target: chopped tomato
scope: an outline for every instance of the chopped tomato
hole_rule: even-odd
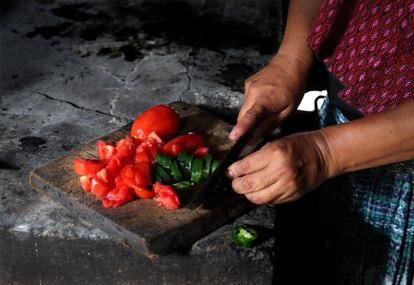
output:
[[[117,156],[120,160],[122,162],[128,162],[126,163],[132,162],[135,154],[136,153],[137,143],[135,140],[128,136],[124,138],[117,142],[116,147]]]
[[[119,187],[114,189],[109,192],[108,193],[105,198],[116,201],[123,200],[129,200],[133,197],[133,193],[131,189],[129,187],[125,186],[121,186]]]
[[[80,178],[80,182],[82,189],[86,192],[90,192],[91,190],[91,179],[87,176],[81,176]]]
[[[180,119],[178,113],[171,107],[167,105],[157,105],[150,108],[140,114],[135,120],[132,126],[131,133],[131,137],[137,138],[141,140],[145,140],[151,133],[156,132],[157,135],[164,140],[172,138],[178,131],[180,127]]]
[[[155,160],[155,157],[159,151],[159,149],[156,145],[149,143],[146,142],[148,141],[144,141],[141,145],[137,147],[137,152],[135,156],[135,162],[145,162],[153,164]]]
[[[74,171],[78,174],[82,176],[89,175],[93,175],[97,173],[100,170],[105,167],[105,163],[98,160],[94,160],[78,158],[75,158],[73,162]]]
[[[153,132],[148,135],[147,140],[154,140],[159,147],[161,148],[165,143],[162,139],[161,136],[160,138],[156,132]]]
[[[126,186],[130,187],[134,187],[150,185],[152,182],[151,178],[150,169],[148,163],[142,162],[141,163],[137,163],[133,165],[131,164],[126,165],[123,169],[122,168],[121,175],[122,179]]]
[[[124,186],[122,187],[116,188],[110,191],[105,197],[102,201],[104,207],[107,208],[111,208],[120,206],[124,204],[133,200],[134,196],[132,190],[128,187]]]
[[[179,153],[186,151],[187,151],[185,145],[183,144],[174,144],[173,146],[172,144],[171,150],[171,154],[173,157],[177,157]]]
[[[105,197],[107,194],[111,189],[110,185],[101,180],[97,177],[93,177],[91,180],[91,192],[95,194],[97,196],[101,198]]]
[[[155,195],[154,191],[152,191],[146,188],[147,187],[138,186],[133,188],[135,192],[135,193],[139,198],[144,199],[150,199],[154,197]]]
[[[193,154],[196,158],[197,157],[202,158],[208,154],[209,152],[209,148],[207,147],[202,147],[198,148],[195,152],[194,150]]]
[[[152,156],[146,148],[142,147],[139,151],[137,147],[137,152],[134,159],[136,163],[140,163],[143,162],[148,163],[152,163],[153,161]]]
[[[191,134],[182,135],[175,138],[164,145],[162,149],[165,154],[175,157],[181,152],[185,151],[191,154],[197,150],[198,149],[205,146],[204,141],[204,140],[201,135],[193,133],[189,133]]]
[[[96,177],[97,177],[102,181],[106,183],[108,183],[112,180],[111,179],[110,175],[107,169],[105,168],[102,169],[96,173]]]
[[[106,198],[105,198],[103,199],[102,200],[102,204],[104,207],[105,208],[113,208],[115,203],[114,203],[115,201],[110,200]]]
[[[113,175],[115,176],[119,174],[121,171],[123,167],[123,163],[121,161],[117,156],[118,155],[113,155],[108,162],[107,166],[106,167],[109,172]]]
[[[177,194],[175,190],[169,185],[164,185],[159,182],[157,182],[153,185],[153,189],[155,193],[156,194],[155,199],[158,205],[166,208],[171,210],[174,209],[178,209],[180,205],[180,202]]]
[[[97,151],[99,159],[103,161],[109,161],[112,156],[116,153],[116,149],[114,145],[110,143],[100,140],[98,140],[96,144],[97,148]]]

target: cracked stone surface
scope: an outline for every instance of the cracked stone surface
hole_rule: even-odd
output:
[[[27,180],[31,170],[91,140],[127,124],[141,111],[152,105],[180,100],[203,107],[229,120],[233,120],[242,99],[243,80],[264,65],[275,50],[280,39],[281,15],[281,1],[231,0],[139,0],[131,1],[88,0],[82,1],[66,0],[6,1],[0,2],[0,253],[0,284],[97,284],[105,281],[113,284],[270,284],[273,276],[273,238],[267,239],[255,248],[246,250],[238,247],[231,242],[230,233],[233,226],[241,223],[261,226],[272,236],[274,213],[271,207],[262,207],[217,230],[196,243],[188,253],[169,255],[153,261],[131,252],[125,247],[116,243],[105,233],[81,220],[74,214],[32,190]]]

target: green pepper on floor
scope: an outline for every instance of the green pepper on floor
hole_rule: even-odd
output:
[[[252,247],[256,241],[258,237],[258,232],[255,230],[247,226],[242,225],[235,227],[232,231],[232,237],[233,241],[242,246],[248,248]]]

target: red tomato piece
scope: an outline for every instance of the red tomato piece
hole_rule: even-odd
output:
[[[193,156],[197,157],[202,158],[208,154],[209,152],[209,148],[207,147],[201,147],[199,148],[195,151],[193,152]]]
[[[111,174],[111,175],[116,176],[120,173],[123,167],[123,163],[121,161],[117,156],[118,155],[115,155],[110,158],[106,167],[107,169]]]
[[[157,182],[153,185],[153,189],[156,195],[155,200],[159,206],[162,206],[166,208],[171,210],[174,209],[178,209],[180,205],[180,201],[176,192],[170,185],[164,185],[159,182]]]
[[[136,151],[137,146],[138,146],[136,141],[127,135],[125,138],[117,142],[116,146],[116,150],[117,156],[120,160],[122,162],[132,162],[134,158]]]
[[[164,140],[172,138],[178,131],[180,127],[180,119],[178,113],[171,107],[167,105],[157,105],[148,109],[140,114],[135,120],[132,126],[131,133],[131,137],[137,138],[141,140],[145,140],[151,133],[156,132],[157,135]]]
[[[161,147],[166,143],[162,140],[161,136],[160,138],[156,132],[153,132],[149,134],[147,139],[153,139],[155,141],[159,148],[163,148]]]
[[[159,152],[159,148],[155,142],[156,141],[152,142],[145,140],[141,145],[137,147],[137,152],[135,156],[135,162],[148,162],[152,164],[155,162],[155,158],[158,152]]]
[[[113,178],[109,176],[111,175],[109,173],[107,169],[108,168],[104,168],[102,169],[96,173],[96,177],[97,177],[102,181],[109,184],[111,181],[111,179],[113,183]]]
[[[149,152],[147,148],[139,146],[137,149],[137,152],[135,156],[135,162],[138,163],[144,162],[147,163],[152,163],[153,161],[151,153]]]
[[[194,133],[189,133],[191,134],[182,135],[175,138],[164,145],[162,149],[163,153],[167,154],[168,155],[176,157],[180,152],[185,151],[191,154],[198,149],[205,146],[204,140],[201,135]]]
[[[96,144],[97,146],[97,151],[99,159],[103,161],[109,161],[111,157],[115,155],[116,151],[116,149],[114,145],[110,143],[100,140],[98,140]]]
[[[156,201],[158,206],[161,206],[169,210],[179,209],[180,203],[179,199],[177,195],[172,195],[165,192],[161,192],[160,194],[156,196],[155,201]]]
[[[90,192],[91,190],[91,179],[87,176],[81,176],[80,178],[80,182],[82,189],[86,192]]]
[[[113,208],[115,203],[115,201],[110,200],[106,198],[103,198],[102,201],[103,206],[106,208]]]
[[[122,179],[126,186],[130,187],[134,187],[150,185],[152,182],[151,178],[150,169],[148,163],[142,162],[141,163],[137,163],[133,165],[131,164],[126,165],[123,169],[122,168],[121,175]]]
[[[100,170],[105,167],[105,162],[104,162],[97,160],[84,159],[80,158],[75,158],[73,162],[74,171],[78,174],[82,176],[89,175],[93,175],[97,173]]]
[[[121,186],[110,191],[105,197],[106,198],[110,200],[118,201],[122,201],[131,199],[131,195],[133,197],[132,191],[129,187],[125,186]]]
[[[101,180],[97,177],[93,177],[91,180],[91,192],[93,193],[100,198],[102,198],[106,196],[107,194],[111,189],[110,185]]]
[[[115,181],[115,188],[126,187],[127,187],[124,181],[120,175],[116,177],[114,183]]]
[[[186,149],[185,145],[183,144],[174,144],[173,146],[172,144],[171,150],[171,154],[173,157],[177,157],[179,153],[186,151],[189,152]]]
[[[152,191],[144,187],[138,186],[140,187],[134,187],[135,195],[142,199],[152,199],[155,195],[154,191]]]
[[[105,197],[102,202],[104,207],[107,208],[117,207],[122,205],[133,200],[134,196],[133,192],[130,188],[125,186],[121,186],[121,187],[111,190]]]

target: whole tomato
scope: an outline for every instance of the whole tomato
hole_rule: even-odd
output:
[[[141,140],[145,140],[151,133],[155,132],[158,136],[164,140],[167,140],[173,137],[178,131],[180,127],[180,119],[178,113],[168,105],[157,105],[150,108],[140,114],[135,120],[132,126],[131,133],[131,137],[137,138]]]

